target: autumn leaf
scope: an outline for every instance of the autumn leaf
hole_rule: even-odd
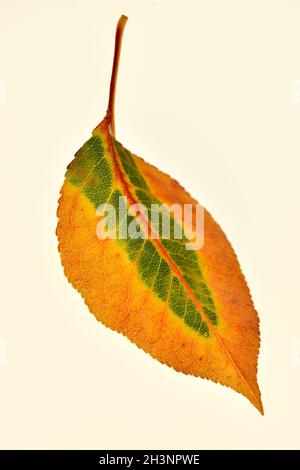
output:
[[[81,294],[90,310],[100,322],[126,336],[139,347],[161,362],[181,372],[208,379],[230,387],[245,396],[263,414],[263,407],[256,377],[259,345],[259,322],[247,285],[234,252],[224,233],[208,212],[204,210],[204,245],[196,250],[188,249],[185,236],[180,239],[174,236],[175,226],[182,223],[174,212],[171,217],[173,225],[169,239],[160,235],[149,237],[149,226],[155,235],[152,218],[147,216],[145,208],[150,210],[153,205],[178,206],[193,205],[193,216],[198,203],[174,180],[126,149],[115,137],[114,110],[115,92],[121,45],[124,28],[127,18],[122,15],[117,26],[114,58],[108,109],[105,117],[95,129],[89,139],[76,154],[67,170],[59,201],[57,234],[59,242],[59,250],[66,277]],[[99,237],[98,228],[105,215],[98,208],[108,204],[120,213],[119,200],[123,200],[127,209],[139,203],[141,210],[134,213],[130,212],[126,219],[117,219],[118,236]],[[120,237],[121,228],[126,228],[134,222],[140,235],[133,237]],[[193,217],[180,228],[192,231],[196,228]],[[160,213],[158,229],[163,226]]]

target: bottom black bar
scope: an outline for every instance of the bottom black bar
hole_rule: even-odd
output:
[[[53,468],[58,465],[77,466],[82,466],[85,468],[100,468],[108,467],[112,468],[133,469],[146,468],[150,466],[160,466],[177,467],[183,465],[187,467],[199,467],[210,463],[235,465],[236,464],[241,468],[249,464],[264,463],[276,465],[285,466],[289,463],[299,462],[300,452],[297,450],[292,451],[282,450],[273,451],[261,450],[252,451],[216,450],[214,451],[202,450],[103,450],[99,451],[95,450],[86,451],[86,450],[65,451],[45,450],[23,450],[2,450],[0,453],[0,469],[8,468],[18,465],[23,468],[27,466],[31,468]]]

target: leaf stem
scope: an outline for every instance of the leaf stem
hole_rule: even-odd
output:
[[[116,87],[118,72],[123,33],[126,23],[128,19],[126,15],[122,15],[119,20],[117,25],[115,39],[115,44],[113,64],[110,84],[109,99],[107,112],[107,116],[109,120],[109,130],[112,136],[115,136],[115,126],[114,111],[115,101]]]

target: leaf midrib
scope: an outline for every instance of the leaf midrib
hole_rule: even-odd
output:
[[[153,239],[152,241],[162,255],[169,264],[178,277],[181,283],[185,288],[187,296],[192,299],[197,308],[199,309],[203,318],[209,325],[211,331],[216,338],[224,352],[228,357],[235,369],[242,379],[248,388],[256,403],[259,410],[263,413],[262,405],[252,388],[225,346],[220,336],[212,323],[205,313],[201,304],[198,300],[190,287],[183,277],[181,272],[169,255],[158,239]],[[108,143],[108,153],[111,154],[115,169],[121,184],[124,192],[131,204],[138,204],[139,202],[133,195],[130,189],[131,185],[123,171],[112,141],[113,138],[107,128],[102,131],[107,134],[109,142]],[[147,220],[143,214],[140,214],[139,219],[141,221],[141,225],[145,228],[148,224]]]

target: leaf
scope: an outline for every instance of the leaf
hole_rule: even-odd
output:
[[[104,325],[125,335],[138,346],[161,362],[183,373],[206,378],[230,387],[245,396],[263,414],[263,408],[256,378],[259,343],[258,317],[253,305],[249,291],[235,254],[224,233],[208,212],[204,212],[205,232],[204,246],[197,250],[188,250],[185,243],[186,239],[175,239],[174,228],[180,221],[174,213],[171,238],[121,238],[120,233],[125,221],[126,228],[135,221],[137,230],[145,235],[149,228],[145,209],[156,203],[170,205],[177,203],[182,207],[186,204],[193,204],[194,214],[197,202],[174,180],[126,149],[115,139],[114,111],[115,91],[122,37],[127,18],[122,15],[117,26],[114,58],[108,109],[105,118],[94,130],[91,137],[76,154],[67,171],[59,200],[57,233],[61,258],[66,277],[81,294],[90,310]],[[120,213],[121,208],[118,204],[120,196],[126,196],[126,208],[133,204],[145,204],[140,213],[130,214],[127,220],[119,220],[117,238],[100,239],[96,232],[99,221],[104,219],[96,211],[100,204],[110,203]],[[150,228],[154,225],[151,213]],[[189,230],[195,226],[190,222]]]

